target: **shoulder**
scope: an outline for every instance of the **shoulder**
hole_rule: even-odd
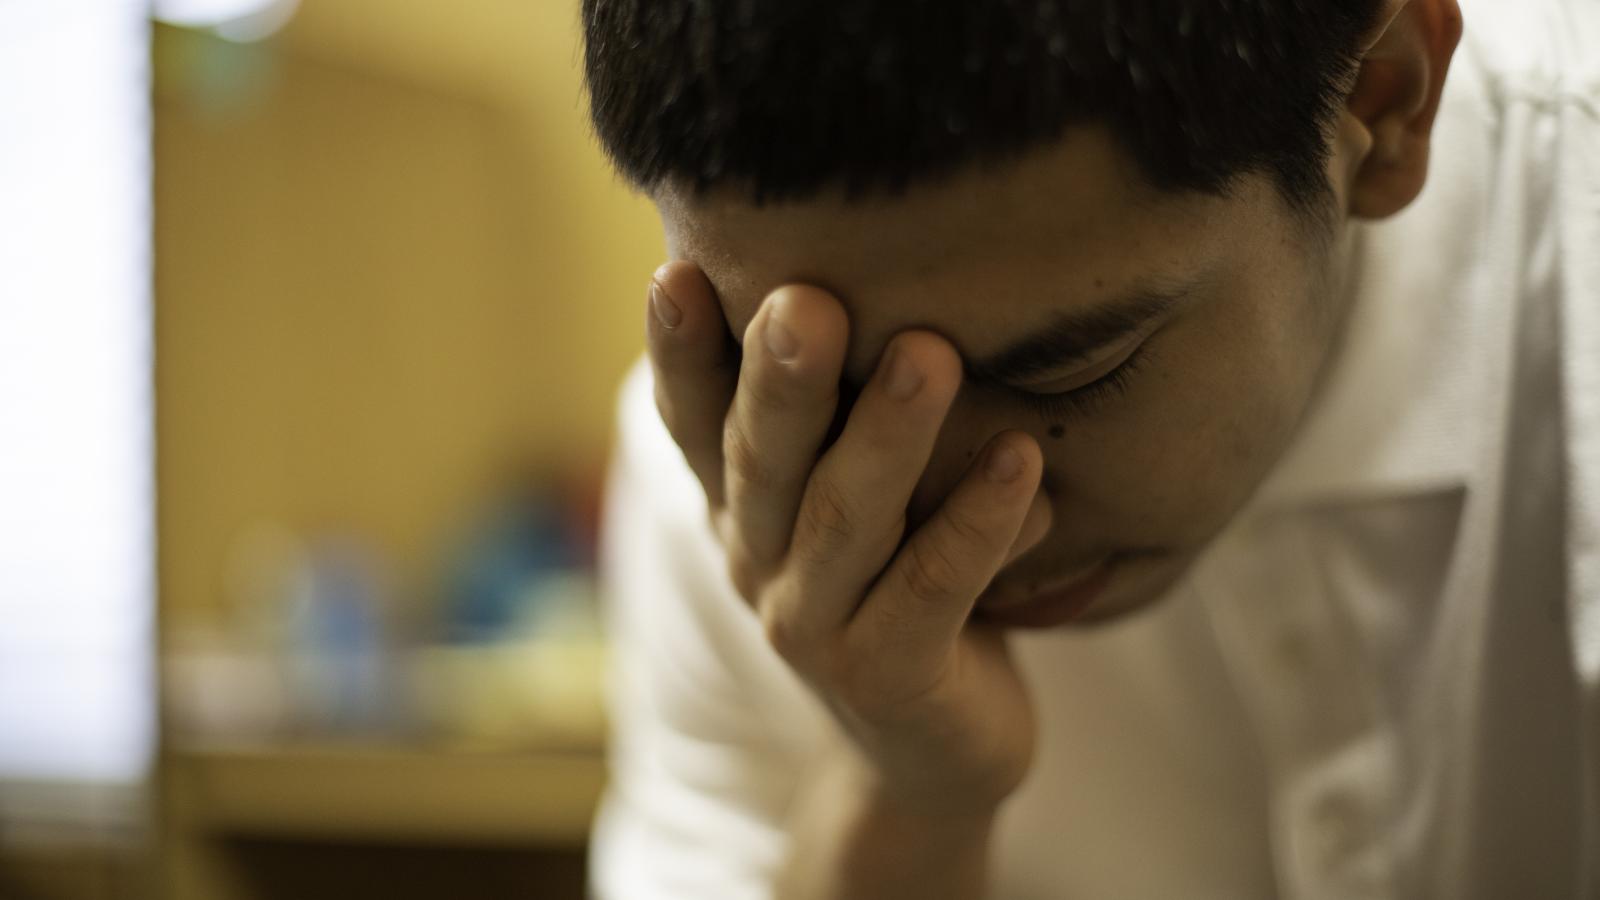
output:
[[[653,374],[647,357],[641,356],[626,374],[618,395],[614,465],[621,476],[631,479],[634,503],[643,503],[683,521],[703,522],[706,512],[705,496],[661,418],[655,403]]]

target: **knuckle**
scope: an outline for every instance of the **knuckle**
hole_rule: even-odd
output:
[[[842,556],[855,542],[860,532],[860,518],[856,502],[832,480],[817,476],[812,481],[804,502],[802,514],[796,524],[797,544],[812,562],[824,563]]]
[[[937,541],[914,541],[907,546],[907,557],[904,569],[904,582],[907,590],[915,599],[929,604],[945,602],[953,598],[961,581],[962,570],[956,559],[942,543]]]
[[[791,616],[779,610],[775,604],[769,604],[761,610],[760,618],[763,634],[767,642],[782,659],[792,664],[804,657],[806,642],[801,630]]]
[[[746,368],[746,376],[739,387],[752,406],[763,409],[785,409],[796,405],[798,401],[798,389],[791,379],[782,373],[753,370]]]
[[[722,452],[728,472],[747,485],[760,489],[774,485],[775,476],[746,429],[735,419],[729,422],[723,433]]]
[[[953,544],[964,547],[987,547],[995,542],[992,532],[986,528],[969,513],[958,509],[947,509],[943,514],[949,540],[941,542],[941,546],[947,549]]]

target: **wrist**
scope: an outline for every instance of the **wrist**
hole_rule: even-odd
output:
[[[793,841],[778,896],[786,898],[880,898],[890,896],[913,896],[927,900],[967,900],[983,896],[996,807],[953,808],[937,811],[927,802],[907,802],[899,789],[890,789],[853,753],[826,755],[796,807],[790,829]]]
[[[987,834],[1009,792],[950,781],[897,779],[888,776],[868,760],[852,753],[844,764],[845,769],[841,774],[863,811],[879,822],[891,823],[926,833],[946,832],[961,836]]]
[[[845,833],[851,836],[842,861],[853,883],[871,883],[874,879],[866,873],[903,873],[893,879],[884,879],[879,896],[890,895],[889,887],[911,872],[938,873],[938,885],[924,884],[917,895],[927,897],[977,897],[983,894],[997,806],[955,806],[931,802],[925,797],[906,797],[869,786],[862,792]]]
[[[895,796],[864,796],[859,814],[860,820],[874,830],[883,830],[902,835],[906,844],[916,844],[928,852],[965,850],[976,847],[986,847],[991,836],[999,807],[953,809],[920,802],[907,803]]]

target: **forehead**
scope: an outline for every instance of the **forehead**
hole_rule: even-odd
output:
[[[1184,282],[1203,279],[1218,267],[1249,198],[1162,194],[1144,184],[1104,131],[1083,128],[1021,160],[993,169],[970,169],[932,186],[919,186],[898,197],[847,203],[837,194],[758,208],[731,192],[716,191],[696,199],[666,188],[655,194],[672,256],[697,262],[715,286],[735,335],[742,333],[768,292],[785,283],[804,282],[827,288],[845,304],[852,330],[847,370],[854,374],[867,372],[889,338],[908,327],[927,327],[946,335],[964,355],[983,356],[1042,325],[1053,313],[1095,306],[1153,281]]]

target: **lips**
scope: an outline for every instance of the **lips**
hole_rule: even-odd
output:
[[[980,605],[975,613],[984,620],[1003,625],[1028,628],[1046,628],[1069,622],[1083,612],[1104,593],[1114,576],[1119,558],[1113,553],[1081,573],[1057,581],[1019,599],[1010,598]]]

